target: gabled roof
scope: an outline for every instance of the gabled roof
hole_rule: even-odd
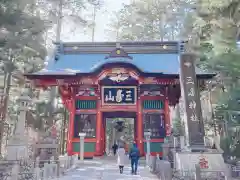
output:
[[[103,68],[112,66],[117,67],[128,67],[135,68],[138,72],[148,76],[164,75],[175,76],[179,76],[179,57],[181,52],[180,44],[177,42],[130,42],[120,43],[121,47],[118,44],[116,48],[116,43],[81,43],[77,44],[73,43],[65,43],[57,44],[58,50],[50,60],[48,64],[44,70],[26,76],[32,79],[37,78],[37,76],[70,76],[83,75],[97,73],[103,69]],[[206,78],[209,74],[212,78],[213,74],[206,73],[197,68],[196,67],[196,72],[198,76],[203,76]],[[123,54],[122,56],[115,53],[119,49]]]

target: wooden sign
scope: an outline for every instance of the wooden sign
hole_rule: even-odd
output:
[[[137,96],[137,90],[135,86],[106,86],[102,87],[102,105],[134,105],[136,104]]]

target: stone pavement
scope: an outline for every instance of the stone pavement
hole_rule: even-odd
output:
[[[149,172],[149,170],[142,165],[139,167],[137,175],[131,175],[131,169],[129,164],[128,164],[124,167],[124,171],[123,174],[120,174],[119,171],[117,164],[113,161],[108,162],[104,161],[93,161],[89,160],[91,161],[86,161],[83,163],[79,163],[75,169],[67,173],[62,177],[58,179],[61,180],[158,180],[158,178],[154,175]]]

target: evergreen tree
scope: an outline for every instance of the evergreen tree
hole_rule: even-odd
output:
[[[17,109],[15,106],[8,106],[15,104],[16,97],[15,96],[20,93],[19,91],[20,89],[13,86],[20,83],[20,87],[23,82],[21,76],[23,73],[32,72],[39,70],[43,65],[46,54],[46,50],[43,44],[43,39],[42,35],[47,27],[44,21],[40,19],[38,15],[35,10],[30,8],[36,2],[31,0],[27,1],[21,0],[16,1],[12,0],[13,1],[1,1],[0,11],[1,17],[0,24],[1,28],[0,35],[0,51],[1,69],[4,74],[4,107],[2,110],[4,120],[1,121],[0,130],[0,144],[2,144],[3,133],[5,124],[7,121],[7,117],[11,118],[11,114],[8,116],[6,116],[7,112],[12,113]]]
[[[140,40],[144,41],[155,40],[174,40],[179,39],[180,31],[179,31],[183,25],[183,17],[185,16],[186,12],[190,10],[191,4],[185,0],[181,0],[177,1],[171,0],[167,1],[163,0],[149,1],[151,0],[137,0],[128,5],[124,5],[124,7],[115,13],[115,17],[110,25],[108,30],[111,35],[117,36],[116,38],[120,40]]]
[[[240,24],[240,1],[236,0],[220,1],[212,1],[202,0],[197,6],[195,19],[192,24],[198,24],[197,30],[198,32],[200,42],[200,46],[199,50],[201,67],[218,73],[217,80],[223,82],[224,86],[224,91],[218,99],[218,105],[216,109],[216,117],[220,116],[217,114],[225,114],[218,122],[227,126],[226,130],[229,137],[225,138],[223,144],[227,145],[224,150],[230,154],[228,155],[234,155],[233,151],[235,152],[239,151],[237,142],[231,138],[233,136],[239,138],[238,132],[239,120],[239,112],[240,108],[239,104],[239,91],[240,85],[238,80],[240,67],[239,59],[240,57],[240,51],[237,43],[240,31],[239,22]],[[235,153],[236,156],[239,156]]]
[[[239,125],[239,118],[238,113],[240,109],[239,97],[239,91],[240,85],[239,80],[240,62],[239,64],[240,54],[240,50],[236,43],[239,39],[240,35],[240,0],[222,0],[218,1],[200,0],[202,1],[195,0],[167,1],[159,0],[155,1],[141,0],[137,0],[132,3],[123,7],[120,11],[116,13],[116,17],[110,26],[109,30],[112,36],[116,36],[120,40],[187,40],[194,52],[199,56],[197,64],[203,71],[214,72],[218,74],[216,82],[223,82],[218,91],[225,91],[218,97],[218,105],[216,111],[221,112],[228,112],[230,118],[225,117],[224,121],[228,121],[228,126],[229,134],[237,136],[237,131],[233,128]],[[237,148],[236,142],[231,141],[231,145]],[[220,86],[218,83],[214,86]],[[222,124],[221,120],[219,123]]]

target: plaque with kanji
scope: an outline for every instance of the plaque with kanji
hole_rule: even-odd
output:
[[[136,93],[137,95],[136,87],[134,86],[104,86],[106,87],[102,87],[102,105],[135,105],[136,103]]]

